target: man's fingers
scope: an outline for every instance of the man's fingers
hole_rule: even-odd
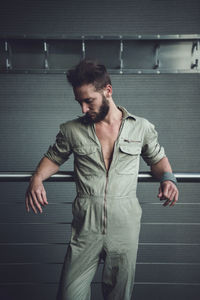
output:
[[[175,191],[173,189],[169,189],[168,191],[167,200],[168,198],[171,202],[173,199],[174,193]]]
[[[48,203],[45,190],[44,189],[41,193],[41,194],[44,204],[48,204]]]
[[[169,194],[169,188],[166,186],[164,186],[162,190],[162,187],[160,187],[161,192],[160,192],[158,196],[159,196],[160,200],[165,200],[169,198],[168,196],[169,196],[168,192]]]
[[[37,201],[38,201],[38,203],[42,204],[44,207],[44,201],[42,196],[42,192],[44,192],[39,190],[35,192]]]
[[[167,206],[169,204],[169,200],[168,200],[164,202],[163,205],[163,206]]]
[[[175,201],[177,202],[178,201],[179,193],[178,188],[175,195]]]
[[[162,195],[162,191],[160,187],[158,193],[157,197],[159,197],[159,199]]]
[[[164,200],[165,198],[163,195],[162,189],[160,185],[157,197],[161,199],[159,200]]]
[[[37,211],[36,206],[39,210],[41,214],[42,213],[42,209],[39,203],[40,202],[41,202],[43,206],[44,205],[43,202],[41,195],[38,194],[37,197],[36,196],[34,193],[27,193],[25,202],[26,204],[26,209],[28,213],[30,210],[29,205],[29,203],[35,213],[37,214]],[[38,197],[40,200],[40,201],[36,198]],[[48,205],[48,202],[47,203]]]
[[[165,206],[166,206],[171,202],[170,206],[174,206],[175,204],[178,200],[178,198],[177,191],[173,191],[170,196],[168,200],[162,205]]]
[[[34,212],[37,214],[37,211],[32,200],[32,197],[30,193],[29,195],[29,202]]]
[[[169,199],[170,187],[168,185],[164,185],[163,190],[163,196],[167,199]]]
[[[162,196],[161,195],[160,200],[166,200],[163,205],[163,206],[167,206],[170,202],[170,206],[174,206],[175,204],[178,200],[178,190],[176,186],[171,182],[165,182],[161,184]],[[159,190],[160,192],[160,189]]]
[[[38,202],[36,195],[33,193],[35,192],[31,193],[31,195],[35,205],[36,205],[40,212],[41,213],[42,213],[42,209],[39,203]],[[41,199],[41,196],[40,197]]]
[[[174,191],[172,195],[172,200],[170,201],[172,201],[170,205],[170,206],[174,206],[175,204],[178,200],[178,198],[177,191]]]
[[[42,212],[42,207],[40,206],[43,206],[48,203],[45,190],[41,180],[33,179],[30,180],[29,186],[26,192],[26,200],[25,198],[26,208],[29,213],[31,207],[36,214],[38,209],[41,214]]]
[[[25,203],[27,212],[31,211],[30,210],[28,203],[28,194],[26,194]]]

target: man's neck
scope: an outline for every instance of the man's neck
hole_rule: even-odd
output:
[[[105,119],[98,123],[100,123],[108,125],[112,125],[116,123],[117,122],[121,122],[123,115],[122,111],[117,107],[113,101],[110,101],[110,106],[109,111],[105,118]]]

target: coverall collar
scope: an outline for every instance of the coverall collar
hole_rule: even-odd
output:
[[[99,141],[97,137],[95,132],[95,128],[94,124],[89,124],[89,126],[86,121],[85,123],[85,118],[83,117],[81,117],[83,123],[88,125],[88,130],[89,129],[88,133],[91,139],[97,143],[99,146]],[[132,114],[128,112],[125,108],[121,106],[116,106],[122,111],[123,117],[123,121],[124,121],[129,118],[134,119],[132,120],[136,121],[136,117]]]
[[[136,120],[136,117],[132,114],[128,112],[125,108],[121,106],[117,106],[119,110],[120,109],[121,110],[123,115],[123,119],[131,118],[135,120]]]
[[[128,112],[125,108],[121,106],[117,106],[119,110],[120,109],[122,112],[123,116],[123,120],[130,118],[134,119],[136,122],[136,116]],[[82,123],[87,124],[87,119],[86,121],[85,116],[80,116],[82,117],[78,117],[81,119]]]

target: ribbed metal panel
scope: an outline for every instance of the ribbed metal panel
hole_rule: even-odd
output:
[[[0,126],[5,129],[1,133],[2,146],[1,147],[1,171],[21,171],[34,169],[36,163],[47,149],[50,143],[54,142],[55,136],[59,129],[59,124],[74,117],[81,114],[80,108],[75,101],[71,89],[67,83],[64,75],[57,74],[51,75],[39,74],[18,75],[12,74],[0,74],[0,81],[1,85],[0,96],[2,100],[0,104]],[[161,75],[112,75],[113,89],[114,90],[113,97],[117,104],[125,105],[132,113],[146,118],[154,123],[159,134],[159,141],[165,146],[169,158],[175,171],[188,172],[198,172],[200,163],[199,149],[200,133],[199,129],[200,125],[199,113],[200,107],[199,101],[200,87],[200,76],[197,74],[165,74]],[[65,166],[66,170],[72,170],[72,161]],[[142,161],[141,170],[149,170]],[[63,165],[61,170],[64,170]]]
[[[141,282],[135,285],[134,290],[134,295],[132,299],[146,300],[151,294],[152,299],[157,299],[168,300],[169,298],[174,300],[178,299],[185,300],[191,299],[195,300],[199,300],[200,289],[199,285],[188,285],[173,283],[175,284],[163,284],[153,283],[145,284]],[[56,284],[52,283],[47,283],[43,284],[27,284],[15,285],[13,284],[9,285],[5,285],[1,287],[2,295],[5,299],[14,300],[28,299],[31,300],[44,300],[46,296],[48,290],[48,300],[55,300],[56,294]],[[102,300],[101,289],[101,285],[102,284],[98,283],[92,285],[92,299],[98,300]],[[30,294],[30,290],[32,291]]]
[[[200,275],[199,265],[185,264],[186,265],[178,264],[163,264],[141,263],[137,265],[137,273],[136,282],[143,282],[141,281],[157,283],[168,282],[172,280],[178,283],[188,283],[192,282],[198,284]],[[45,267],[38,272],[38,268],[42,267],[42,265],[36,263],[33,265],[28,264],[18,265],[2,265],[0,273],[0,279],[2,283],[10,282],[11,283],[17,283],[32,282],[32,283],[40,281],[41,283],[54,282],[55,275],[58,276],[61,270],[62,264],[46,264]],[[101,275],[103,267],[103,264],[101,264],[94,278],[94,282],[99,283],[101,282]],[[32,272],[29,271],[31,265]],[[162,274],[162,276],[159,275]]]
[[[1,204],[0,219],[1,223],[8,224],[8,223],[17,224],[21,223],[26,224],[42,224],[40,225],[49,224],[57,224],[62,223],[66,224],[71,222],[72,217],[71,208],[71,204],[67,204],[49,203],[48,206],[43,209],[43,214],[36,216],[32,214],[31,215],[25,212],[24,203],[18,203],[13,210],[13,204]],[[178,204],[171,210],[165,209],[158,203],[152,207],[152,204],[148,204],[146,203],[143,207],[143,222],[147,224],[155,223],[156,224],[160,224],[167,223],[172,225],[177,223],[181,225],[185,223],[192,224],[199,223],[200,204]]]
[[[200,21],[199,17],[200,13],[200,4],[198,0],[173,1],[142,0],[138,1],[124,0],[126,1],[112,0],[94,1],[90,0],[82,1],[42,1],[5,1],[1,1],[0,16],[0,33],[15,34],[23,34],[27,35],[34,34],[58,35],[66,34],[77,35],[91,34],[108,35],[133,34],[190,34],[199,33],[199,29]]]
[[[70,224],[37,224],[33,224],[29,223],[25,224],[14,224],[10,223],[8,224],[2,224],[0,229],[1,239],[1,243],[5,244],[20,243],[67,243],[69,240],[71,232],[71,228]],[[140,240],[141,243],[176,243],[180,244],[184,243],[188,244],[200,244],[199,227],[199,223],[191,224],[175,224],[177,223],[169,224],[153,223],[147,224],[143,223],[141,231]]]
[[[44,266],[47,264],[62,264],[66,251],[67,244],[33,244],[13,244],[6,245],[8,244],[1,244],[1,248],[0,265],[18,265],[29,264],[29,266],[36,263]],[[170,244],[168,243],[166,248],[166,244],[158,243],[151,244],[145,243],[140,243],[139,245],[138,258],[137,263],[163,263],[180,264],[184,265],[189,264],[200,264],[199,250],[200,252],[200,245],[196,244]],[[15,254],[13,257],[13,253]]]

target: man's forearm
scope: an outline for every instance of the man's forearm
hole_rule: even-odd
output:
[[[172,174],[172,169],[167,157],[162,158],[158,163],[157,163],[153,165],[151,165],[151,171],[154,177],[158,178],[156,179],[161,179],[162,176],[164,172],[171,172]]]
[[[52,175],[59,171],[59,165],[58,165],[46,157],[43,157],[39,163],[32,177],[33,178],[38,178],[42,180],[40,181],[43,181],[50,177]]]

